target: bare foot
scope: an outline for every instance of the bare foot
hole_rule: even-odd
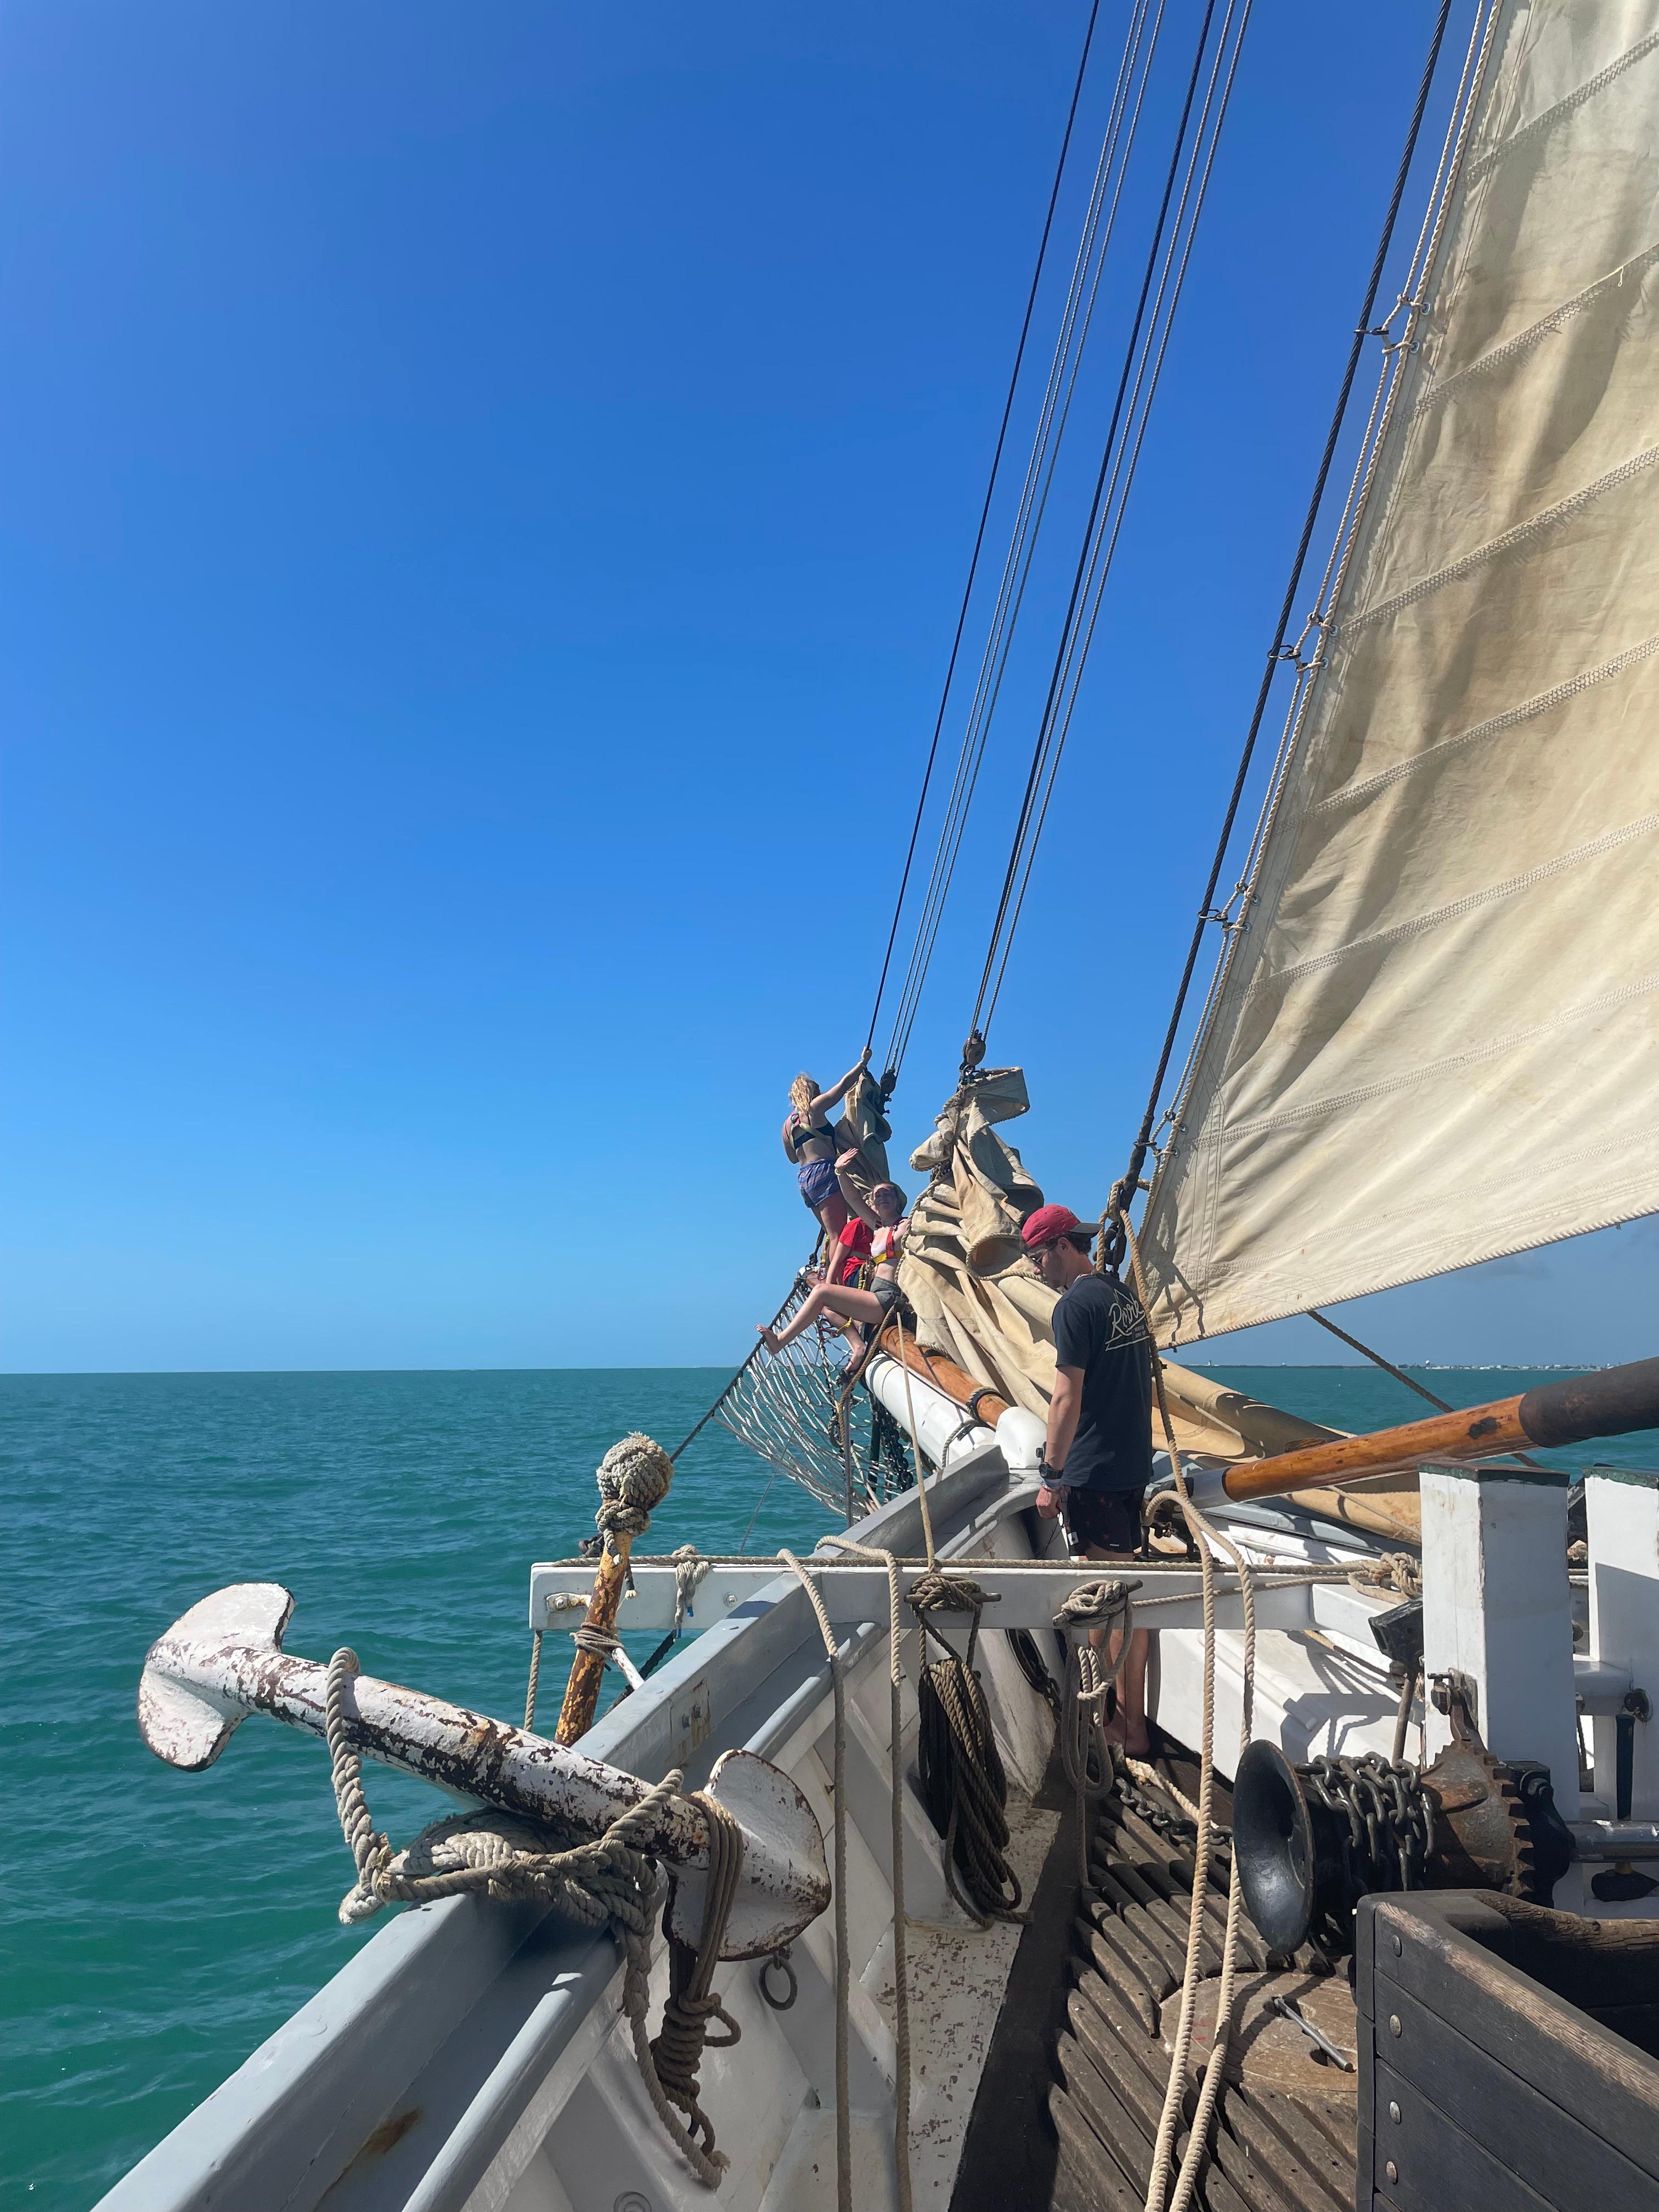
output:
[[[1108,1741],[1123,1749],[1127,1757],[1144,1761],[1149,1758],[1151,1749],[1149,1731],[1146,1722],[1130,1723],[1121,1711],[1104,1723],[1103,1732]]]
[[[775,1330],[769,1325],[757,1325],[757,1334],[769,1353],[775,1357],[783,1348]]]

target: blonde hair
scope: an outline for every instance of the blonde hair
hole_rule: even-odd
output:
[[[793,1108],[804,1117],[808,1114],[813,1101],[819,1094],[817,1084],[811,1076],[802,1072],[790,1084],[789,1094]]]

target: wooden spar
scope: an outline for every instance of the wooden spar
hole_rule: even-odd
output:
[[[975,1393],[979,1394],[975,1418],[993,1431],[1002,1415],[1012,1408],[1010,1401],[979,1382],[939,1352],[922,1350],[909,1332],[890,1326],[883,1332],[879,1340],[880,1350],[966,1408]]]
[[[554,1739],[561,1746],[574,1745],[593,1723],[606,1662],[604,1653],[576,1649]],[[613,1536],[616,1556],[608,1548],[601,1551],[592,1595],[582,1626],[613,1636],[627,1575],[627,1566],[632,1540],[631,1534],[621,1531]]]
[[[1425,1460],[1498,1456],[1532,1446],[1547,1449],[1659,1426],[1659,1359],[1650,1359],[1540,1387],[1516,1396],[1361,1436],[1341,1437],[1231,1466],[1222,1474],[1223,1489],[1236,1502],[1295,1492],[1310,1510],[1343,1514],[1347,1487],[1413,1470]],[[923,1351],[908,1334],[890,1327],[880,1338],[880,1349],[964,1407],[980,1385],[942,1353]],[[1403,1509],[1406,1500],[1354,1500],[1352,1518],[1398,1539],[1417,1540],[1413,1516]],[[984,1389],[979,1399],[979,1417],[992,1429],[1009,1402]]]
[[[1659,1425],[1659,1359],[1649,1359],[1535,1389],[1524,1394],[1414,1423],[1311,1446],[1231,1467],[1221,1477],[1225,1494],[1237,1502],[1282,1494],[1313,1485],[1340,1487],[1434,1460],[1487,1458],[1530,1445],[1548,1449]]]

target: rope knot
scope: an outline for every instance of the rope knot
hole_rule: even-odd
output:
[[[977,1617],[986,1605],[1000,1601],[1000,1598],[966,1577],[953,1576],[935,1566],[916,1577],[906,1600],[921,1620],[931,1613],[945,1611],[971,1613]]]
[[[1369,1588],[1395,1591],[1404,1599],[1421,1597],[1423,1589],[1420,1562],[1405,1552],[1388,1553],[1349,1571],[1349,1583],[1358,1589]]]
[[[1119,1578],[1104,1578],[1075,1587],[1053,1617],[1053,1626],[1063,1634],[1110,1625],[1128,1613],[1131,1592],[1140,1584]]]
[[[637,1537],[649,1528],[651,1512],[668,1492],[673,1476],[673,1462],[665,1450],[647,1436],[637,1431],[626,1435],[606,1451],[595,1474],[601,1498],[595,1519],[604,1546],[614,1559],[617,1555],[613,1537],[623,1534]]]

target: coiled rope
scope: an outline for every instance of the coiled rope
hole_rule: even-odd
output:
[[[709,1988],[741,1873],[744,1852],[743,1835],[733,1816],[708,1792],[694,1792],[691,1796],[708,1820],[709,1858],[702,1921],[695,1948],[669,1936],[670,1986],[659,2032],[647,2046],[651,2066],[646,2075],[647,2090],[654,2078],[666,2101],[686,2113],[689,2129],[680,2143],[706,2185],[715,2186],[730,2163],[716,2148],[713,2123],[700,2105],[698,2073],[703,2048],[726,2049],[740,2041],[741,2028]],[[709,2024],[717,2019],[728,2032],[717,2040],[708,2036]],[[692,2152],[699,2153],[704,2163],[698,2166]]]
[[[957,1903],[980,1925],[1020,1917],[1023,1888],[1007,1858],[1006,1779],[981,1682],[973,1665],[983,1607],[992,1601],[980,1585],[965,1577],[949,1576],[935,1568],[916,1579],[907,1599],[923,1632],[923,1650],[932,1635],[941,1656],[921,1667],[919,1680],[918,1777],[929,1816],[945,1840],[944,1864],[947,1885]],[[946,1613],[968,1613],[969,1623],[965,1654],[959,1654],[939,1629],[934,1616]]]
[[[593,1839],[549,1848],[557,1826],[487,1812],[463,1812],[431,1825],[399,1853],[375,1827],[362,1790],[361,1758],[346,1739],[344,1707],[347,1687],[360,1670],[356,1653],[343,1647],[331,1658],[326,1675],[325,1719],[337,1812],[356,1869],[356,1882],[338,1907],[341,1922],[354,1925],[392,1903],[423,1903],[474,1891],[498,1900],[534,1899],[587,1927],[610,1924],[624,1950],[623,2006],[647,2094],[670,2140],[705,2187],[718,2188],[730,2162],[716,2148],[713,2124],[700,2106],[697,2073],[710,2020],[718,2019],[732,2032],[709,2046],[722,2049],[736,2042],[741,2031],[708,1989],[722,1944],[742,1863],[742,1832],[726,1808],[705,1792],[690,1793],[707,1824],[710,1862],[698,1943],[693,1948],[670,1936],[671,1988],[659,2035],[647,2038],[652,1925],[662,1898],[663,1877],[652,1848],[668,1804],[682,1790],[683,1771],[675,1769]]]
[[[934,1826],[945,1839],[945,1871],[951,1894],[979,1925],[1018,1917],[1024,1891],[1007,1859],[1006,1782],[981,1686],[971,1667],[986,1592],[965,1577],[952,1577],[939,1567],[902,1316],[896,1315],[899,1364],[902,1371],[910,1434],[916,1455],[916,1486],[928,1571],[915,1583],[908,1599],[921,1626],[924,1656],[929,1632],[942,1648],[943,1658],[919,1668],[918,1770],[925,1802]],[[928,1614],[948,1610],[968,1611],[972,1616],[965,1662],[929,1620]]]

